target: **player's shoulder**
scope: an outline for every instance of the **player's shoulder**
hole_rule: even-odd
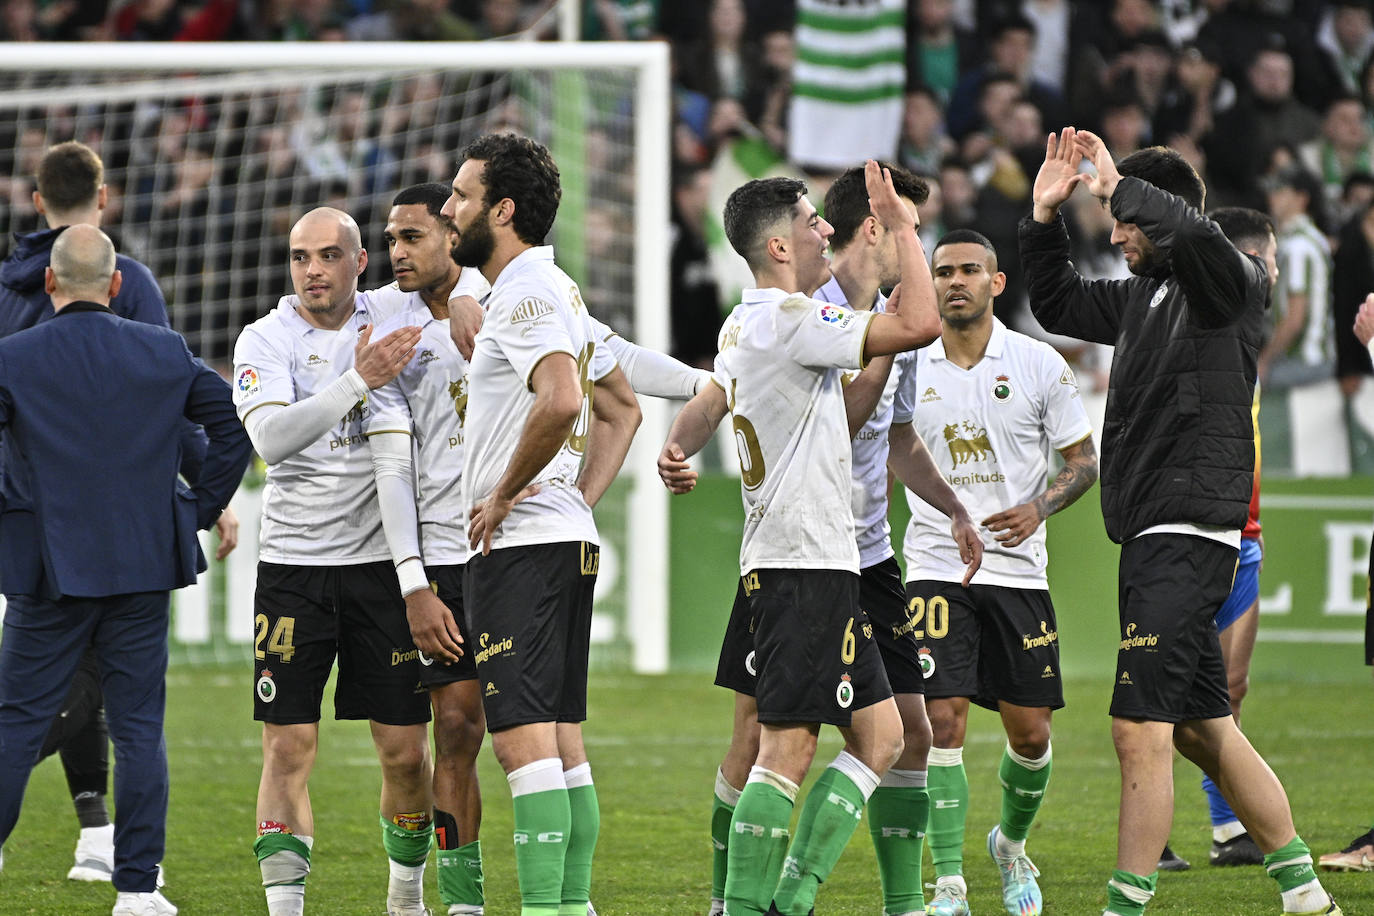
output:
[[[1049,343],[1006,327],[1005,331],[1004,345],[1008,352],[1021,359],[1038,363],[1061,364],[1065,362],[1064,357]]]
[[[241,351],[249,349],[258,350],[269,349],[273,350],[290,349],[292,336],[296,333],[290,326],[290,318],[295,316],[293,302],[294,297],[284,296],[279,300],[277,305],[266,314],[245,326],[240,333],[235,348],[235,359],[238,360]]]

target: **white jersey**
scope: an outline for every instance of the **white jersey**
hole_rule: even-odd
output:
[[[864,343],[873,315],[774,289],[748,289],[721,329],[713,381],[724,389],[729,402],[740,460],[745,519],[740,559],[741,574],[762,568],[836,569],[859,573],[851,500],[851,454],[842,385],[842,370],[862,368]]]
[[[896,391],[903,377],[911,373],[915,363],[915,352],[905,351],[896,355],[885,386],[873,413],[851,441],[853,469],[852,503],[861,568],[869,568],[893,556],[888,518],[888,475],[889,435]],[[845,306],[849,305],[838,281],[834,276],[814,294],[814,299]],[[873,311],[884,313],[887,299],[880,293]]]
[[[308,566],[334,566],[392,559],[383,534],[370,454],[364,437],[383,432],[408,432],[408,418],[377,408],[369,395],[360,400],[333,429],[301,451],[268,468],[263,497],[263,516],[260,534],[260,559],[266,562]],[[354,313],[338,331],[315,328],[297,313],[292,297],[283,298],[272,312],[245,328],[236,343],[234,358],[234,399],[240,419],[265,404],[289,405],[314,395],[352,368],[359,329],[372,320],[364,297],[360,296]]]
[[[512,260],[496,279],[486,303],[486,318],[477,336],[469,376],[465,450],[467,464],[462,483],[463,514],[493,492],[511,461],[535,396],[531,387],[533,372],[544,356],[564,352],[575,358],[583,391],[583,407],[572,433],[549,464],[532,479],[541,491],[517,504],[492,537],[492,549],[524,545],[578,541],[599,542],[592,513],[576,485],[589,428],[593,383],[612,371],[616,364],[604,347],[599,347],[577,285],[555,264],[552,247],[531,247]]]
[[[1092,432],[1074,375],[1062,357],[1048,345],[1007,328],[996,318],[983,360],[967,371],[946,358],[942,339],[917,352],[916,372],[898,390],[893,423],[912,422],[935,462],[976,523],[1003,510],[1032,500],[1047,488],[1049,448],[1062,449],[1086,439]],[[949,530],[949,519],[913,494],[907,493],[912,516],[903,544],[908,580],[962,581],[965,569]],[[1041,590],[1047,587],[1045,529],[1043,522],[1032,536],[1013,549],[987,539],[981,567],[972,583]]]
[[[402,326],[420,326],[422,334],[415,355],[394,381],[373,392],[373,403],[395,414],[409,415],[414,439],[412,451],[422,558],[427,565],[455,565],[464,563],[468,555],[467,520],[460,490],[464,464],[464,422],[468,399],[467,363],[451,339],[449,321],[434,318],[419,292],[403,292],[394,284],[367,294],[377,326],[374,340]],[[469,267],[463,275],[481,273]],[[454,291],[454,296],[467,294],[461,288]]]

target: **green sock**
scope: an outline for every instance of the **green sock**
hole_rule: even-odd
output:
[[[1158,877],[1157,871],[1148,876],[1141,876],[1119,869],[1114,871],[1111,879],[1108,884],[1108,910],[1120,916],[1143,916],[1146,905],[1155,893]]]
[[[402,865],[413,867],[425,864],[433,838],[433,824],[427,814],[412,821],[412,815],[397,815],[405,822],[415,826],[402,826],[384,815],[379,815],[382,832],[382,844],[389,858]]]
[[[767,781],[749,781],[742,791],[731,822],[728,849],[728,871],[724,890],[726,907],[733,916],[758,916],[765,913],[774,894],[787,849],[790,823],[797,786],[777,774],[767,773]]]
[[[808,794],[800,815],[794,840],[789,849],[773,900],[778,910],[785,916],[805,916],[813,906],[819,886],[829,875],[857,826],[867,801],[866,794],[848,773],[832,765],[819,777]],[[849,757],[848,771],[854,766],[863,767],[858,778],[870,778],[874,788],[879,778],[856,759],[842,751],[841,757]]]
[[[925,910],[922,880],[922,849],[929,809],[929,795],[926,786],[886,784],[899,780],[912,771],[890,771],[868,801],[869,828],[879,868],[883,897],[883,911],[885,916]]]
[[[563,779],[561,759],[549,758],[533,762],[507,775],[512,791],[514,829],[513,834],[518,883],[521,896],[521,916],[557,916],[561,899],[565,861],[572,818],[568,791]]]
[[[480,841],[474,841],[456,848],[440,849],[436,852],[437,878],[442,902],[447,906],[457,904],[479,906],[484,904],[483,885],[484,880],[480,845]]]
[[[728,851],[731,820],[741,792],[727,782],[722,771],[718,770],[713,801],[710,830],[713,850],[711,896],[713,900],[724,901],[726,878],[728,871]]]
[[[1031,761],[1014,754],[1008,745],[1004,750],[999,769],[999,777],[1002,787],[1002,797],[1000,831],[1002,835],[1013,842],[1022,842],[1027,838],[1030,827],[1042,802],[1052,769],[1051,753],[1049,748],[1039,760]],[[1026,764],[1039,764],[1032,767]]]
[[[1267,872],[1279,885],[1281,892],[1286,892],[1312,881],[1316,877],[1313,867],[1309,848],[1300,837],[1296,836],[1288,844],[1264,856],[1264,864]]]
[[[595,787],[591,780],[589,765],[585,764],[564,773],[569,784],[568,795],[571,818],[571,825],[565,858],[560,911],[562,915],[585,916],[587,904],[589,900],[593,858],[599,832],[600,818],[598,801]]]
[[[926,840],[937,877],[962,874],[962,851],[969,794],[967,775],[962,760],[962,748],[947,749],[932,748],[929,759],[928,776],[928,791],[930,800],[929,817]]]

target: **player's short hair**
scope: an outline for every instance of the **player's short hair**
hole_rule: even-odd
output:
[[[1118,173],[1124,177],[1136,177],[1160,189],[1179,197],[1196,210],[1202,210],[1206,195],[1205,185],[1193,166],[1177,151],[1163,146],[1152,146],[1140,150],[1127,156],[1117,164]]]
[[[48,209],[61,214],[92,204],[104,180],[102,160],[91,148],[77,141],[68,141],[49,148],[41,159],[36,177],[37,189]]]
[[[994,267],[997,263],[997,253],[994,245],[986,236],[972,229],[961,228],[949,231],[939,239],[932,250],[932,256],[942,247],[955,244],[976,244],[982,246],[992,255]]]
[[[861,166],[848,169],[832,183],[825,196],[825,218],[835,230],[831,240],[832,250],[839,251],[852,242],[864,221],[871,213],[864,172]],[[929,195],[929,183],[900,167],[886,162],[879,162],[880,166],[890,170],[894,187],[899,196],[910,200],[918,206],[925,203]]]
[[[430,215],[437,218],[451,194],[450,187],[440,182],[426,182],[408,187],[397,193],[390,204],[394,207],[412,205],[421,205],[425,206]]]
[[[459,161],[474,160],[483,162],[484,205],[489,208],[509,197],[515,204],[512,225],[519,239],[526,244],[535,245],[542,244],[552,227],[561,198],[560,172],[547,148],[535,141],[512,133],[486,134],[470,142],[461,153]]]
[[[765,233],[781,220],[790,220],[798,202],[807,192],[807,187],[801,180],[783,177],[750,180],[731,193],[726,202],[723,215],[725,233],[733,249],[752,266],[757,262],[760,247],[766,241]]]
[[[1274,233],[1274,227],[1270,218],[1261,211],[1245,207],[1224,207],[1211,212],[1208,216],[1216,222],[1231,243],[1239,250],[1251,249],[1260,250]]]

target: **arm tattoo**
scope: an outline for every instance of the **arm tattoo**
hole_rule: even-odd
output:
[[[1064,456],[1066,462],[1044,493],[1034,499],[1033,504],[1044,519],[1070,505],[1092,486],[1098,477],[1097,458],[1091,434]]]

